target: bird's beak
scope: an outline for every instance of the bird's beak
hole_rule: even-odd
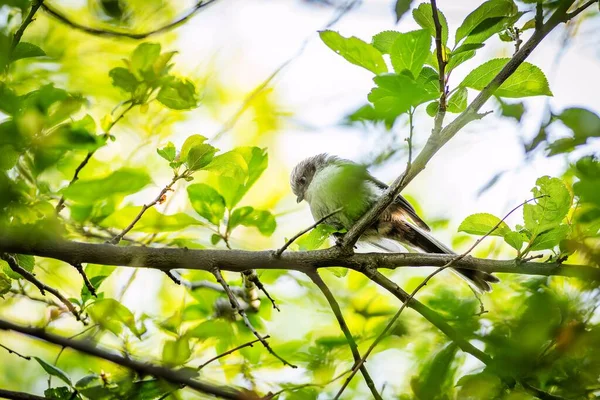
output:
[[[299,203],[304,200],[304,196],[305,195],[302,194],[298,195],[297,199],[297,203]]]

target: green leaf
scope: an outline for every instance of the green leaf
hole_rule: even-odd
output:
[[[189,152],[193,147],[203,144],[207,139],[207,138],[199,134],[195,134],[188,137],[183,143],[179,157],[182,160],[186,160],[188,156]]]
[[[461,87],[448,99],[447,111],[454,113],[461,113],[466,109],[467,105],[467,88]]]
[[[210,145],[205,143],[203,143],[192,147],[189,151],[186,158],[185,162],[189,170],[195,171],[199,170],[207,166],[212,160],[217,149]]]
[[[480,373],[471,375],[465,375],[460,378],[456,386],[460,387],[457,396],[458,399],[495,399],[502,395],[504,385],[499,377],[486,371],[485,371]]]
[[[515,249],[515,250],[520,251],[522,247],[525,240],[527,240],[527,239],[522,233],[518,232],[510,231],[512,232],[508,232],[504,235],[504,239],[506,243]]]
[[[484,45],[483,43],[468,43],[460,46],[451,52],[451,57],[453,56],[464,52],[476,50],[485,46]]]
[[[184,229],[190,226],[203,225],[203,223],[183,213],[178,213],[170,215],[166,215],[161,213],[153,207],[146,210],[142,217],[135,225],[132,230],[140,232],[154,233],[167,232],[176,232]],[[128,206],[118,210],[100,222],[100,226],[108,228],[116,228],[121,230],[128,226],[131,221],[139,214],[141,207],[133,206]]]
[[[302,235],[296,242],[300,250],[314,250],[320,248],[327,240],[332,234],[339,231],[338,229],[330,225],[325,224],[321,224],[306,234]]]
[[[582,108],[572,107],[574,108],[567,108],[555,117],[562,122],[566,126],[572,130],[575,138],[579,138],[600,137],[600,117],[592,111]]]
[[[15,254],[14,258],[19,266],[29,272],[33,272],[35,264],[35,260],[34,256],[18,254]],[[9,266],[4,260],[0,260],[0,265],[2,265],[4,273],[11,279],[21,279],[22,277],[21,275],[13,271]]]
[[[395,8],[394,8],[396,19],[396,23],[398,23],[403,16],[410,8],[413,0],[396,0]]]
[[[78,390],[84,389],[89,387],[101,385],[103,384],[103,382],[100,376],[96,374],[90,374],[83,377],[75,383],[74,387]]]
[[[509,103],[505,102],[500,98],[496,97],[497,101],[501,104],[501,112],[502,116],[510,118],[514,118],[516,121],[521,122],[522,117],[525,111],[525,108],[523,102]]]
[[[478,214],[473,214],[464,219],[458,228],[458,231],[476,235],[481,235],[500,236],[502,237],[511,231],[507,224],[497,217],[488,213],[476,213]],[[491,231],[497,224],[499,226],[492,231]]]
[[[173,143],[172,142],[168,142],[166,146],[161,149],[157,149],[157,152],[161,157],[170,162],[174,161],[174,160],[176,156],[176,149]]]
[[[408,76],[403,74],[387,74],[373,78],[378,87],[373,88],[368,96],[369,101],[373,104],[376,112],[386,118],[395,117],[407,111],[411,106],[415,106],[427,101],[435,99],[438,95],[427,91],[425,87]]]
[[[60,379],[66,383],[70,386],[72,386],[71,381],[67,374],[63,371],[57,367],[53,365],[46,362],[45,361],[38,357],[33,357],[42,367],[49,375],[58,377]]]
[[[112,80],[112,85],[119,88],[131,93],[134,93],[140,82],[137,79],[134,74],[127,69],[122,67],[118,67],[113,69],[109,72],[109,76]]]
[[[392,46],[396,40],[402,33],[395,31],[384,31],[375,35],[372,40],[372,45],[382,53],[385,54],[389,54],[391,50]]]
[[[0,273],[0,297],[9,292],[12,286],[12,280],[5,273],[1,272]]]
[[[426,29],[419,30],[400,34],[392,46],[390,54],[392,64],[396,73],[400,73],[404,70],[410,71],[414,78],[418,76],[425,62],[429,55],[431,44],[431,38]]]
[[[162,356],[162,361],[166,364],[172,366],[176,366],[184,364],[191,356],[191,352],[189,340],[187,337],[181,337],[176,340],[170,340],[165,342],[163,347]]]
[[[440,396],[443,393],[448,393],[451,389],[453,385],[453,376],[456,368],[452,368],[452,364],[459,346],[452,343],[439,350],[434,356],[427,360],[418,375],[411,379],[411,387],[418,399],[442,399],[447,397]]]
[[[118,301],[113,299],[101,299],[91,304],[87,309],[88,313],[93,320],[101,326],[118,336],[121,334],[123,326],[127,327],[131,332],[139,338],[140,334],[135,324],[135,320],[134,316],[130,310]]]
[[[20,59],[38,57],[44,56],[47,54],[39,47],[31,43],[25,42],[19,42],[13,51],[11,55],[11,61],[15,61]]]
[[[435,101],[430,103],[429,103],[426,108],[426,112],[430,117],[434,117],[437,113],[439,110],[439,101]]]
[[[76,150],[83,150],[92,151],[102,146],[103,142],[95,133],[96,129],[96,125],[94,120],[90,115],[86,115],[80,120],[67,123],[60,125],[50,133],[44,137],[43,141],[39,141],[43,149],[51,148],[53,149]]]
[[[531,190],[535,197],[545,196],[537,200],[536,204],[525,204],[523,209],[524,219],[526,229],[535,234],[543,232],[559,225],[566,216],[570,208],[572,200],[570,193],[561,179],[545,176],[540,178],[536,182],[536,186]]]
[[[208,185],[201,183],[188,186],[187,190],[189,199],[194,210],[201,216],[213,224],[218,225],[223,218],[225,209],[225,200],[215,189]]]
[[[329,268],[324,268],[325,271],[332,273],[335,277],[340,278],[341,278],[345,277],[348,273],[348,268],[340,267],[327,267]]]
[[[422,3],[416,8],[412,11],[413,17],[419,26],[429,31],[430,36],[434,38],[436,37],[436,33],[435,26],[433,18],[433,13],[432,8],[430,3]],[[439,20],[442,27],[442,44],[445,46],[448,40],[448,26],[447,21],[443,13],[438,9]]]
[[[4,145],[0,145],[0,154],[2,154],[2,157],[0,157],[0,169],[5,171],[9,170],[15,166],[20,156],[20,152],[16,151],[13,145],[8,144]]]
[[[457,67],[475,56],[476,52],[475,50],[469,50],[471,51],[466,51],[453,55],[451,55],[447,65],[446,67],[446,71],[449,72],[453,70]]]
[[[230,323],[222,320],[214,319],[216,320],[208,320],[201,323],[187,332],[185,336],[201,339],[217,338],[226,337],[233,337],[233,330]]]
[[[517,7],[512,1],[506,0],[491,0],[484,3],[468,15],[456,32],[455,44],[458,44],[461,40],[470,35],[473,36],[485,31],[485,36],[489,27],[488,24],[494,21],[493,18],[502,18],[513,15],[517,12]],[[481,42],[491,36],[495,32],[491,32],[488,36],[477,42]],[[496,32],[497,32],[503,28],[499,28]]]
[[[151,182],[149,175],[144,170],[123,168],[114,172],[106,177],[94,179],[80,180],[64,190],[63,194],[65,198],[79,203],[92,204],[102,199],[105,199],[115,195],[126,195],[136,193]]]
[[[496,91],[495,95],[502,97],[512,97],[516,98],[541,95],[553,96],[549,88],[547,79],[541,70],[537,67],[524,61],[517,69]],[[471,88],[478,90],[483,90],[502,69],[510,59],[508,58],[500,58],[491,60],[476,68],[467,75],[459,86]]]
[[[539,250],[552,249],[560,244],[561,241],[566,238],[567,234],[569,233],[570,227],[567,225],[559,225],[559,226],[544,232],[536,236],[531,245],[530,248],[531,251]]]
[[[165,106],[171,109],[178,110],[185,110],[195,108],[197,107],[196,89],[192,81],[173,78],[167,81],[161,88],[157,96],[157,100]]]
[[[381,53],[373,46],[355,37],[346,38],[342,36],[337,32],[326,30],[319,33],[322,40],[328,47],[351,63],[362,67],[376,74],[387,73],[387,68]]]
[[[252,207],[242,207],[234,210],[229,221],[229,228],[231,230],[240,225],[248,227],[257,227],[260,233],[266,236],[270,236],[274,231],[276,227],[276,222],[274,216],[269,211],[261,210],[257,210]]]
[[[133,52],[131,58],[131,68],[133,71],[142,72],[150,69],[158,58],[160,54],[161,49],[161,45],[157,43],[141,43]]]
[[[0,82],[0,111],[4,113],[9,115],[13,115],[19,111],[20,105],[20,101],[19,97],[12,89],[7,86],[5,82]]]
[[[49,399],[56,400],[72,400],[78,398],[73,396],[73,393],[68,387],[62,386],[61,387],[49,388],[44,391],[44,396]]]

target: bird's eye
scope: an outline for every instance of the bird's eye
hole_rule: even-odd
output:
[[[299,180],[301,184],[305,184],[306,182],[306,177],[302,176]]]

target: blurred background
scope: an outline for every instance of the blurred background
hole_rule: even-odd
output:
[[[408,12],[396,25],[392,1],[220,0],[201,10],[182,26],[144,41],[161,43],[163,51],[174,51],[174,73],[195,82],[200,100],[198,108],[180,113],[152,103],[146,112],[133,111],[111,131],[118,139],[98,151],[84,172],[82,178],[105,174],[121,166],[146,166],[154,184],[125,199],[123,203],[140,206],[171,180],[171,170],[155,153],[170,140],[179,148],[190,134],[201,134],[225,152],[238,145],[268,148],[269,166],[241,203],[270,211],[277,217],[276,232],[268,238],[251,228],[239,228],[229,242],[234,249],[272,249],[313,222],[306,203],[296,204],[287,177],[295,164],[306,157],[325,152],[368,164],[373,175],[389,183],[406,168],[408,120],[399,120],[390,131],[383,126],[349,121],[347,117],[367,102],[366,96],[373,86],[372,73],[351,65],[333,52],[318,37],[318,31],[327,28],[368,41],[377,33],[392,29],[404,32],[419,28]],[[529,197],[537,178],[546,175],[561,177],[579,152],[548,157],[542,148],[526,151],[550,113],[578,105],[600,114],[600,20],[597,7],[566,26],[554,30],[527,60],[544,70],[554,96],[511,101],[525,112],[517,119],[503,116],[500,103],[492,98],[481,111],[495,111],[482,120],[469,124],[433,158],[425,170],[408,187],[405,193],[425,220],[433,227],[433,234],[458,251],[466,250],[476,238],[456,232],[466,215],[486,211],[500,217]],[[261,330],[271,336],[274,349],[305,364],[297,370],[283,367],[258,345],[213,364],[201,373],[204,378],[256,388],[262,392],[278,390],[280,384],[327,382],[352,364],[347,346],[331,339],[342,335],[325,301],[303,275],[285,271],[266,271],[259,274],[282,312],[272,311],[270,303],[263,298],[259,313]],[[23,61],[11,72],[11,84],[22,93],[47,82],[82,95],[88,100],[82,115],[89,112],[98,122],[123,99],[119,90],[111,85],[109,70],[122,64],[139,42],[127,39],[101,38],[74,30],[40,11],[26,33],[27,40],[42,47],[48,55],[44,60]],[[219,294],[208,289],[189,292],[154,270],[117,268],[102,285],[106,297],[120,299],[139,319],[146,315],[150,334],[141,341],[125,332],[118,337],[109,333],[98,334],[104,346],[126,350],[142,358],[161,358],[162,344],[170,330],[163,327],[179,318],[180,323],[196,324],[197,320],[181,321],[181,311],[196,305],[203,318],[211,319]],[[443,347],[446,339],[413,312],[407,312],[367,365],[385,398],[414,398],[414,378],[432,353]],[[50,5],[84,25],[144,31],[166,23],[195,5],[189,1],[129,0],[127,2],[53,1]],[[323,273],[339,300],[362,350],[381,330],[399,303],[355,272],[338,279],[334,274]],[[494,324],[524,310],[533,279],[502,275],[492,294],[482,297],[488,315],[460,326],[484,335]],[[450,315],[456,311],[466,318],[480,307],[468,288],[457,278],[445,271],[419,295]],[[24,323],[51,325],[73,335],[82,330],[72,318],[50,316],[46,304],[17,295],[0,302],[2,316]],[[3,388],[41,393],[48,387],[47,376],[38,365],[0,350],[0,383]],[[70,266],[52,260],[37,260],[38,276],[73,297],[79,296],[79,275]],[[75,379],[92,372],[111,371],[114,379],[127,372],[110,364],[66,350],[58,365]],[[515,46],[494,36],[476,56],[454,71],[448,84],[454,88],[470,70],[491,58],[511,57]],[[52,362],[60,349],[14,334],[0,333],[0,343]],[[233,329],[240,334],[223,344],[213,337],[195,344],[191,365],[205,360],[234,344],[239,344],[252,338],[236,324]],[[438,0],[452,33],[475,6],[476,1]],[[157,208],[167,214],[177,212],[193,213],[182,184]],[[63,186],[81,158],[69,155],[47,175],[52,187]],[[513,258],[515,252],[499,239],[488,239],[473,254],[491,258]],[[417,153],[428,137],[434,120],[420,107],[415,116],[414,148]],[[408,292],[431,270],[402,268],[388,275]],[[211,247],[211,233],[203,228],[188,228],[176,236],[201,246]],[[455,376],[481,371],[482,365],[471,356],[460,354],[453,365]],[[289,393],[285,398],[326,398],[339,384]],[[572,294],[580,290],[579,283],[558,278],[542,283]],[[355,378],[345,398],[370,398],[361,377]],[[600,141],[591,141],[580,151],[588,154],[600,153]],[[548,137],[558,138],[567,134],[566,128],[553,123]],[[188,280],[213,279],[209,274],[181,271]],[[9,6],[0,6],[0,23],[10,24]],[[523,222],[519,211],[506,221],[512,226]],[[180,391],[177,397],[204,398],[196,392]],[[241,284],[238,274],[226,274],[231,283]],[[170,234],[156,235],[156,244],[165,243]],[[598,324],[597,312],[590,321]],[[359,251],[373,251],[364,245]]]

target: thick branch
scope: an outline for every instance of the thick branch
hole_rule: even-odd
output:
[[[309,272],[315,268],[330,267],[344,267],[360,271],[367,267],[392,269],[402,267],[442,266],[454,258],[454,255],[406,253],[367,253],[347,254],[335,247],[329,249],[312,251],[285,252],[279,258],[273,257],[273,251],[216,250],[206,249],[201,250],[182,248],[157,248],[138,246],[115,246],[107,244],[75,242],[49,237],[41,237],[35,233],[10,231],[0,231],[0,252],[23,254],[53,258],[72,264],[77,263],[88,263],[139,268],[148,268],[161,270],[182,269],[202,270],[212,272],[215,266],[220,266],[222,270],[242,272],[248,269],[267,270],[279,269]],[[550,263],[522,262],[515,260],[493,260],[476,258],[468,256],[455,263],[456,268],[474,269],[490,273],[512,273],[530,275],[577,277],[584,280],[600,281],[600,269],[591,266]]]
[[[315,271],[307,274],[310,278],[317,286],[325,296],[339,324],[341,329],[345,336],[351,350],[355,363],[355,368],[360,362],[360,366],[359,368],[372,394],[375,399],[382,399],[381,395],[378,392],[372,379],[363,363],[361,363],[362,358],[359,352],[358,347],[346,323],[339,305],[337,301],[328,287],[317,272]]]
[[[209,0],[205,2],[199,2],[182,16],[171,22],[159,28],[149,31],[140,33],[136,33],[108,30],[89,27],[73,21],[60,12],[46,4],[43,5],[43,10],[61,22],[75,29],[92,35],[108,37],[123,37],[133,39],[142,39],[165,32],[179,26],[188,20],[193,16],[201,9],[215,2],[217,0]]]
[[[0,398],[6,399],[17,400],[46,400],[49,398],[45,397],[31,394],[23,392],[19,392],[2,389],[0,389]]]
[[[542,25],[541,29],[536,29],[531,37],[525,44],[481,92],[466,109],[463,113],[445,127],[437,134],[431,136],[423,149],[409,168],[390,185],[373,208],[363,215],[345,236],[342,245],[345,250],[349,252],[365,230],[374,223],[383,212],[409,183],[422,171],[433,156],[468,123],[483,116],[477,113],[487,101],[495,92],[517,69],[546,36],[550,32],[561,23],[569,20],[568,10],[574,0],[567,0],[562,2],[554,13],[546,23]]]
[[[174,370],[146,363],[141,362],[95,347],[92,343],[67,338],[47,332],[43,329],[18,325],[4,320],[0,320],[0,330],[9,330],[32,336],[57,345],[74,349],[87,354],[107,360],[135,371],[141,375],[150,375],[167,381],[175,384],[187,386],[201,392],[227,399],[250,399],[254,397],[247,395],[234,389],[215,385],[191,379]]]

